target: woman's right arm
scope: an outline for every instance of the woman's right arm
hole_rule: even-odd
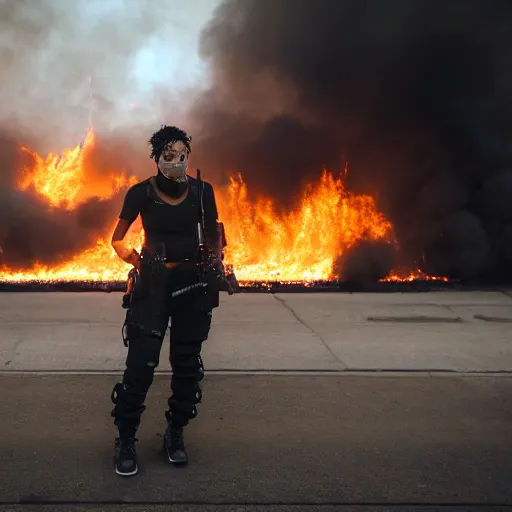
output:
[[[145,195],[145,189],[138,184],[133,186],[127,191],[117,224],[112,235],[111,244],[118,256],[124,261],[138,268],[140,256],[134,248],[126,245],[125,236],[131,226],[139,214],[142,208]]]
[[[127,246],[124,241],[124,238],[133,221],[131,222],[127,220],[120,218],[112,235],[111,244],[118,256],[127,263],[132,265],[138,269],[139,263],[139,254],[135,249]]]

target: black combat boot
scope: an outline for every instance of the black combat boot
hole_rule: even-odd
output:
[[[170,462],[176,464],[186,464],[188,461],[188,456],[184,444],[184,436],[183,427],[172,427],[172,423],[169,423],[164,436],[164,447]]]
[[[138,470],[137,458],[135,446],[136,438],[132,437],[126,438],[116,438],[115,445],[115,465],[116,473],[123,476],[131,476],[137,474]]]

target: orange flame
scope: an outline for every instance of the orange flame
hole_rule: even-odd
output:
[[[239,281],[277,280],[282,281],[312,281],[332,279],[334,262],[343,252],[361,239],[392,239],[392,225],[376,208],[373,200],[370,196],[354,195],[347,192],[341,178],[337,179],[325,170],[318,184],[307,186],[299,208],[279,217],[271,200],[261,198],[252,203],[248,200],[248,190],[240,174],[237,179],[231,178],[227,194],[219,193],[219,216],[224,220],[228,239],[226,251],[226,260],[233,264]]]
[[[334,279],[333,270],[336,258],[360,239],[393,241],[392,225],[377,209],[372,197],[352,194],[345,189],[342,177],[337,179],[330,173],[324,170],[318,183],[307,187],[298,208],[287,214],[279,215],[271,200],[264,198],[251,202],[248,197],[248,189],[241,176],[231,179],[226,190],[217,189],[217,201],[220,218],[224,223],[228,240],[225,262],[233,265],[240,284],[255,281],[307,282]],[[35,159],[33,168],[24,168],[17,186],[22,190],[31,189],[46,199],[52,207],[72,210],[82,203],[94,197],[106,199],[138,181],[136,177],[128,177],[123,173],[99,173],[97,169],[88,168],[87,157],[94,150],[96,138],[92,129],[82,144],[64,152],[62,156],[50,154],[44,159],[27,148],[21,148]],[[8,282],[53,281],[123,281],[131,267],[119,259],[110,245],[110,237],[115,221],[109,231],[98,238],[96,245],[77,255],[69,261],[49,267],[36,263],[30,271],[17,272],[4,267],[0,269],[0,281]],[[139,218],[128,232],[128,244],[139,249],[143,242],[143,229]],[[390,275],[387,280],[408,280],[419,272],[406,276]]]
[[[401,271],[396,271],[396,270],[384,279],[380,280],[383,282],[411,282],[419,280],[430,281],[434,281],[447,282],[450,280],[446,277],[440,276],[431,276],[422,271],[422,270],[418,268],[412,271],[405,270]]]
[[[51,206],[73,210],[78,205],[94,197],[106,199],[112,196],[122,188],[137,182],[135,177],[127,178],[123,173],[103,175],[97,175],[94,169],[89,169],[85,163],[88,157],[94,149],[96,140],[94,132],[90,129],[83,143],[70,150],[65,150],[62,156],[55,155],[51,153],[44,159],[34,152],[21,145],[21,150],[32,156],[34,160],[33,168],[24,168],[17,186],[22,191],[32,188],[47,200]]]
[[[44,282],[97,281],[95,282],[121,281],[125,280],[131,267],[120,259],[111,247],[108,237],[97,239],[96,245],[73,257],[70,261],[50,267],[36,263],[30,271],[12,271],[7,268],[0,269],[0,282],[30,282],[35,281]],[[137,220],[132,226],[127,235],[127,243],[133,247],[141,247],[143,242],[143,234],[141,222]]]

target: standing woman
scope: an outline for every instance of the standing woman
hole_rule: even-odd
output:
[[[171,463],[187,463],[188,458],[184,443],[183,429],[197,414],[196,404],[200,403],[202,395],[200,383],[204,375],[201,353],[202,343],[208,338],[213,309],[219,305],[219,288],[205,283],[198,272],[198,224],[200,220],[200,190],[203,194],[204,222],[206,241],[216,255],[220,253],[218,230],[218,217],[213,187],[205,181],[200,188],[198,181],[187,174],[191,137],[177,127],[164,126],[150,138],[151,157],[156,163],[156,174],[130,188],[127,192],[112,239],[112,245],[120,258],[134,266],[137,278],[127,315],[126,332],[128,351],[123,380],[114,387],[111,398],[115,405],[112,415],[119,432],[115,445],[115,472],[125,476],[137,474],[138,470],[135,442],[147,393],[153,381],[155,369],[158,365],[162,343],[170,320],[170,361],[172,369],[171,390],[166,416],[168,425],[164,435],[164,447]],[[145,242],[140,255],[124,243],[125,234],[140,213],[145,234]]]

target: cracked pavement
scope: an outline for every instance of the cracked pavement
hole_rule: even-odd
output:
[[[509,334],[512,321],[512,297],[502,292],[431,292],[427,293],[363,294],[333,293],[294,294],[241,294],[222,297],[221,307],[215,310],[210,338],[203,346],[206,369],[212,371],[352,371],[387,371],[512,372],[512,347]],[[121,293],[40,293],[0,293],[0,371],[122,371],[126,352],[120,335],[125,312],[121,307]],[[157,372],[169,372],[171,366],[163,356]]]

